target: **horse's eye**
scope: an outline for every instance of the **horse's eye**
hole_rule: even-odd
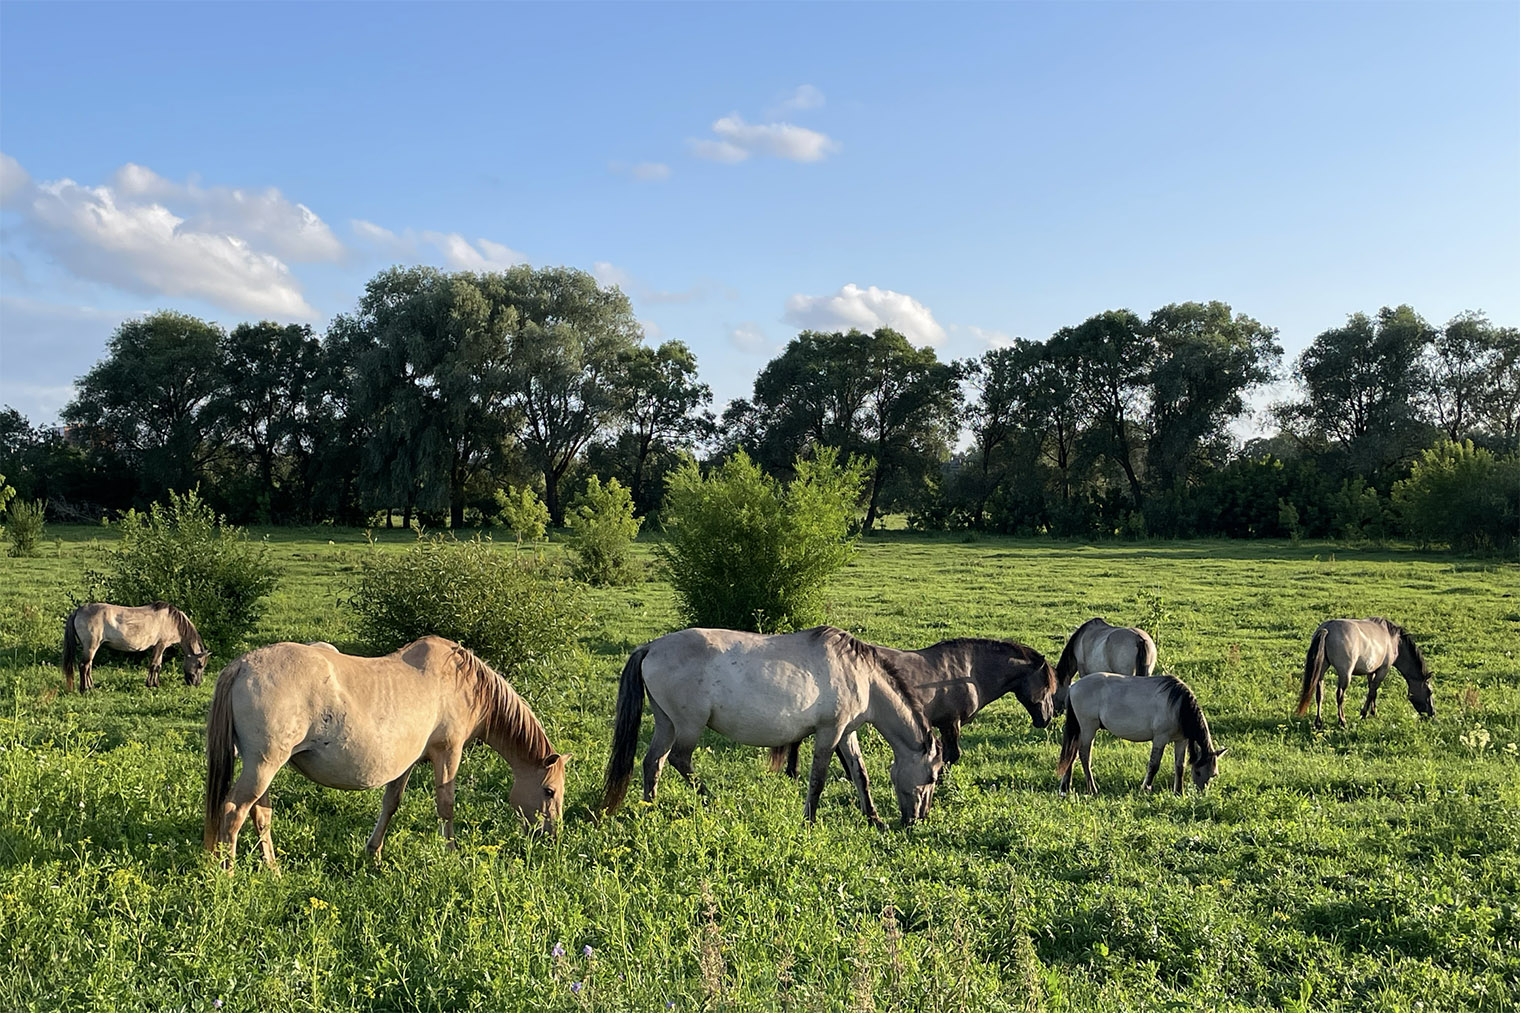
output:
[[[555,797],[556,793],[556,789],[552,787],[545,787],[544,789],[545,797],[550,798]]]

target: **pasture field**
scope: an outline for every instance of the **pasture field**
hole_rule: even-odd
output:
[[[708,736],[695,761],[714,798],[705,803],[668,771],[657,804],[594,820],[618,674],[629,649],[678,625],[670,592],[639,545],[649,576],[635,587],[592,592],[593,619],[579,655],[516,681],[561,751],[572,753],[564,832],[548,843],[519,835],[507,798],[508,766],[483,747],[468,752],[459,776],[457,854],[437,839],[428,769],[416,771],[377,870],[363,852],[381,794],[322,790],[288,769],[275,780],[273,833],[285,874],[264,872],[249,825],[235,878],[217,874],[200,850],[203,726],[212,686],[183,687],[174,654],[160,690],[145,690],[139,663],[103,657],[93,696],[63,696],[56,662],[66,599],[109,530],[61,527],[38,559],[0,559],[0,967],[0,1010],[341,1010],[1513,1010],[1520,997],[1520,565],[1321,544],[1198,542],[1094,545],[895,533],[868,540],[832,590],[831,621],[871,641],[912,648],[957,635],[1011,636],[1056,658],[1066,633],[1093,614],[1148,627],[1159,639],[1161,666],[1195,688],[1227,757],[1207,794],[1138,793],[1149,747],[1100,737],[1093,754],[1101,795],[1060,800],[1053,789],[1060,723],[1038,732],[1012,698],[997,703],[964,730],[965,753],[922,826],[879,833],[865,825],[837,763],[815,827],[801,823],[802,785],[765,772],[762,751]],[[1324,617],[1386,615],[1412,630],[1434,670],[1438,719],[1421,724],[1392,676],[1375,719],[1357,720],[1365,679],[1349,694],[1350,728],[1319,733],[1291,715],[1309,635]],[[283,582],[255,641],[324,639],[356,648],[341,600],[362,553],[404,545],[400,531],[372,550],[359,531],[270,531]],[[883,813],[894,812],[882,738],[861,735]]]

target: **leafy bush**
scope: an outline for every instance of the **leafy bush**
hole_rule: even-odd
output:
[[[1423,452],[1414,464],[1410,476],[1394,485],[1393,498],[1411,534],[1425,543],[1445,542],[1457,550],[1502,549],[1514,544],[1520,532],[1520,458],[1513,454],[1500,458],[1466,440],[1461,443],[1444,442]]]
[[[531,488],[525,487],[519,490],[509,486],[507,490],[496,490],[495,499],[499,511],[497,515],[497,521],[513,532],[519,547],[524,541],[536,542],[545,538],[550,518],[550,512]]]
[[[567,516],[567,523],[574,534],[573,549],[576,556],[575,575],[591,584],[616,585],[632,583],[635,576],[631,550],[632,542],[639,530],[641,521],[635,517],[631,492],[613,477],[604,487],[597,476],[591,476],[584,492],[573,505]]]
[[[244,529],[227,524],[192,490],[182,495],[170,490],[167,503],[155,502],[145,514],[129,510],[120,521],[122,538],[108,555],[103,570],[87,572],[85,599],[139,606],[160,599],[184,610],[214,653],[226,656],[243,644],[264,613],[266,601],[279,580],[266,546],[249,541]]]
[[[28,502],[17,499],[11,502],[6,512],[5,534],[11,543],[9,555],[17,557],[34,555],[45,525],[45,505],[40,499]]]
[[[824,447],[812,460],[797,459],[795,480],[785,487],[764,473],[740,450],[706,478],[689,462],[670,477],[663,515],[667,541],[659,548],[684,620],[692,625],[774,632],[803,628],[823,621],[825,583],[852,557],[854,540],[850,532],[864,478],[862,463],[839,464],[837,452]]]
[[[504,670],[513,671],[567,652],[589,620],[576,584],[540,574],[478,539],[462,542],[441,536],[422,539],[401,554],[372,553],[364,562],[347,604],[353,611],[361,637],[373,649],[386,653],[425,635],[438,635],[461,643]]]

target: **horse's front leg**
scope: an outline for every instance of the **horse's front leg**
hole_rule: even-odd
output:
[[[1165,739],[1157,738],[1153,743],[1147,772],[1142,785],[1142,790],[1149,792],[1153,790],[1153,784],[1161,766],[1168,743]]]
[[[869,823],[876,829],[885,829],[886,825],[879,816],[871,796],[868,777],[856,734],[852,732],[844,737],[837,748],[842,763],[848,775],[856,787],[861,808]]]
[[[367,850],[374,860],[379,860],[385,836],[390,822],[398,809],[412,769],[409,768],[386,785],[378,821],[366,845]]]
[[[952,718],[936,726],[940,732],[942,741],[943,759],[945,767],[958,762],[962,755],[959,741],[960,737],[961,721]]]
[[[454,825],[455,781],[462,754],[462,747],[442,751],[432,758],[434,772],[436,804],[441,833],[451,850],[457,849],[454,839]]]
[[[1185,740],[1179,739],[1174,744],[1174,774],[1173,787],[1174,793],[1180,795],[1184,793]]]
[[[1369,682],[1367,694],[1361,713],[1362,718],[1376,715],[1376,700],[1381,684],[1388,674],[1388,667],[1385,666],[1369,674]]]
[[[160,643],[154,647],[153,653],[150,659],[146,684],[147,688],[158,688],[160,684],[160,675],[165,648],[164,644]]]
[[[810,772],[809,788],[804,810],[805,820],[810,823],[815,821],[817,807],[827,778],[829,766],[834,752],[839,745],[842,737],[840,729],[836,727],[821,727],[815,732],[814,749]]]

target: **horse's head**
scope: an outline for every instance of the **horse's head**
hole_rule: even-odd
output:
[[[1035,663],[1029,670],[1023,682],[1029,691],[1019,693],[1020,699],[1030,714],[1035,728],[1046,728],[1058,713],[1064,711],[1068,686],[1060,683],[1052,666],[1042,656],[1035,654]]]
[[[919,750],[896,750],[891,764],[890,774],[899,807],[901,824],[907,826],[927,816],[932,802],[935,786],[943,765],[940,743],[930,732]]]
[[[185,684],[191,686],[197,686],[201,685],[211,651],[203,647],[199,650],[187,649],[183,650],[183,667]]]
[[[1194,783],[1197,790],[1204,791],[1209,783],[1218,774],[1218,759],[1227,753],[1228,748],[1213,749],[1209,747],[1203,747],[1192,751],[1190,758]]]
[[[556,831],[563,815],[565,768],[571,757],[554,753],[541,761],[519,767],[514,764],[514,777],[509,802],[527,824],[530,830],[551,833]]]
[[[1409,700],[1418,713],[1425,719],[1435,718],[1435,710],[1433,704],[1433,687],[1428,675],[1424,678],[1406,678]]]
[[[1411,636],[1400,627],[1394,626],[1399,638],[1399,653],[1394,664],[1405,677],[1410,702],[1424,718],[1433,718],[1435,714],[1433,703],[1433,691],[1430,671],[1422,652]]]

